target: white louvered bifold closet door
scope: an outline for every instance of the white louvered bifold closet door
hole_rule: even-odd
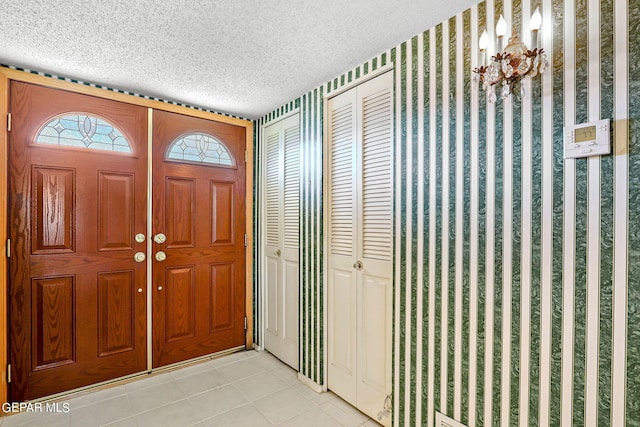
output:
[[[328,189],[329,237],[328,318],[329,388],[374,419],[383,408],[386,396],[391,393],[392,301],[392,74],[386,73],[329,100],[328,105]],[[391,420],[389,414],[380,421],[385,425],[390,425]]]
[[[329,263],[328,268],[328,371],[329,387],[345,400],[355,406],[357,397],[356,390],[357,373],[356,369],[357,343],[356,319],[357,313],[357,275],[353,266],[357,258],[356,236],[357,214],[356,143],[356,92],[352,90],[330,99],[328,103],[328,235]]]
[[[299,217],[300,195],[300,138],[299,115],[295,114],[265,128],[264,133],[265,146],[264,197],[265,238],[264,255],[265,300],[264,304],[265,318],[265,348],[281,360],[297,370],[299,365],[299,344],[298,340],[299,322]]]

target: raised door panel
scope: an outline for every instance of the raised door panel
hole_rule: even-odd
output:
[[[135,294],[134,271],[118,271],[120,272],[98,273],[98,352],[101,357],[108,355],[130,351],[135,347]]]
[[[234,289],[233,285],[235,282],[234,271],[235,267],[233,263],[215,263],[210,266],[210,272],[209,299],[210,303],[209,312],[209,324],[210,332],[217,332],[232,328],[234,325]]]
[[[195,310],[196,296],[195,270],[193,266],[185,266],[183,267],[175,267],[166,269],[166,291],[164,316],[165,320],[165,338],[166,342],[170,342],[195,336],[196,332]]]
[[[32,254],[46,254],[72,252],[75,250],[74,240],[75,226],[74,216],[75,206],[75,169],[67,169],[38,166],[33,168],[32,179]]]
[[[268,334],[278,337],[280,334],[279,321],[281,309],[279,306],[280,292],[278,284],[280,273],[280,263],[278,257],[266,257],[265,273],[267,284],[265,310],[266,314],[265,318],[266,322],[265,328]]]
[[[357,397],[356,388],[356,374],[357,352],[356,333],[357,313],[356,274],[351,270],[339,270],[333,269],[330,273],[329,279],[332,284],[329,288],[328,297],[329,310],[328,329],[329,348],[328,373],[330,380],[329,387],[344,399],[355,405]]]
[[[362,332],[359,337],[362,341],[360,345],[361,355],[361,362],[359,368],[361,368],[361,381],[372,387],[384,390],[384,386],[386,385],[384,364],[381,365],[381,358],[384,362],[384,356],[387,340],[384,333],[386,329],[385,323],[387,314],[385,308],[386,303],[387,285],[385,281],[378,280],[371,278],[364,278],[362,286],[362,319],[367,321],[362,322]]]
[[[384,393],[388,384],[387,376],[388,371],[380,368],[387,366],[389,355],[386,350],[391,347],[387,333],[389,329],[387,324],[390,314],[387,308],[389,290],[391,285],[390,280],[363,275],[362,284],[360,291],[362,303],[360,312],[361,326],[361,331],[359,335],[360,345],[360,359],[359,367],[360,381]]]
[[[297,370],[299,363],[298,357],[299,335],[299,264],[296,258],[292,261],[284,259],[283,275],[284,299],[282,303],[282,310],[283,314],[282,323],[282,331],[283,349],[282,360]]]
[[[211,245],[229,245],[234,243],[234,218],[233,214],[234,202],[234,186],[233,182],[220,182],[212,181],[210,194],[211,206]]]
[[[75,306],[75,279],[72,275],[63,277],[41,278],[32,279],[32,320],[34,329],[32,351],[32,370],[37,371],[74,363],[76,359],[76,337],[74,304]]]
[[[134,200],[134,174],[122,174],[99,171],[98,177],[98,250],[102,251],[125,250],[131,250],[134,246],[133,236],[135,235],[134,226],[135,205]]]
[[[166,181],[166,248],[186,248],[195,246],[195,209],[196,205],[195,196],[195,180],[191,179],[177,178],[168,177]]]

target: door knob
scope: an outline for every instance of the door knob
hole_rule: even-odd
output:
[[[363,263],[361,261],[357,261],[353,264],[353,268],[359,270],[361,270],[363,267]]]
[[[139,263],[145,261],[146,257],[145,253],[143,252],[137,252],[134,256],[134,260]]]
[[[167,257],[165,252],[161,251],[158,251],[155,255],[155,259],[159,262],[165,261]]]
[[[135,240],[137,243],[141,243],[144,242],[146,237],[145,236],[143,233],[139,233],[135,235]]]
[[[137,292],[140,293],[144,292],[143,291],[143,289],[142,288],[138,288]]]
[[[163,290],[163,286],[158,286],[157,289],[158,291],[162,291]]]
[[[164,243],[166,240],[166,236],[162,233],[157,233],[153,238],[154,242],[160,244]]]
[[[281,251],[279,248],[276,252],[276,254],[279,258],[281,255]]]

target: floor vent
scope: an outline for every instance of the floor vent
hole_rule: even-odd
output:
[[[448,417],[439,412],[436,412],[436,416],[435,423],[436,427],[466,427],[466,426],[459,422],[454,420],[454,419]]]

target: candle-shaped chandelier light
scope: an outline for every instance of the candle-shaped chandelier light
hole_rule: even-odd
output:
[[[473,81],[477,88],[480,84],[486,90],[489,101],[494,103],[497,98],[495,86],[501,87],[501,96],[504,100],[511,95],[514,89],[524,77],[531,78],[542,73],[547,69],[549,65],[543,49],[538,47],[538,34],[541,24],[541,14],[537,8],[529,21],[532,34],[532,50],[528,49],[519,38],[515,28],[506,46],[503,51],[503,43],[504,37],[507,32],[507,23],[501,14],[496,26],[497,46],[497,55],[490,57],[490,63],[486,65],[486,56],[490,41],[486,29],[482,34],[479,40],[480,58],[480,66],[474,69]],[[521,92],[524,96],[524,87],[520,84]]]

